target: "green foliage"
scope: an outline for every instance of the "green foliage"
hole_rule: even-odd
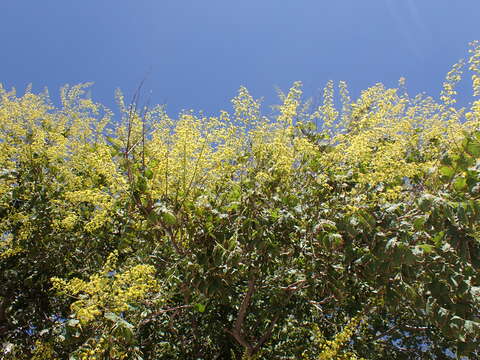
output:
[[[476,359],[480,345],[480,105],[476,100],[468,111],[454,108],[454,86],[462,69],[460,63],[447,76],[440,102],[421,96],[412,97],[379,84],[364,91],[356,101],[350,101],[345,83],[340,83],[341,110],[335,110],[334,83],[326,84],[323,104],[315,110],[302,101],[301,84],[296,82],[288,94],[282,94],[276,115],[262,116],[259,103],[242,87],[233,102],[234,112],[211,117],[184,112],[172,120],[160,106],[142,110],[137,103],[127,106],[118,92],[120,119],[114,122],[112,113],[85,96],[85,85],[64,88],[61,107],[53,107],[46,94],[19,96],[0,88],[0,335],[5,359],[234,359],[427,359],[444,357],[445,349]],[[476,74],[480,48],[473,44],[470,69]],[[478,90],[478,76],[474,76],[474,91]]]

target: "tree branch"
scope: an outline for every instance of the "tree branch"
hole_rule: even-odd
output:
[[[194,306],[192,305],[183,305],[179,306],[161,310],[150,315],[150,317],[141,321],[139,324],[139,326],[145,325],[147,323],[151,321],[156,317],[162,314],[169,312],[176,311],[187,308],[191,308]]]
[[[248,289],[242,302],[240,306],[233,330],[225,329],[225,331],[234,337],[236,341],[246,349],[247,349],[249,356],[253,353],[254,348],[244,337],[243,332],[243,328],[244,322],[249,304],[254,292],[255,288],[255,275],[248,281]]]

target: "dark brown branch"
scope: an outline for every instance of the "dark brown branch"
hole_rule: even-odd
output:
[[[261,346],[271,337],[273,329],[279,319],[280,315],[278,312],[277,314],[274,318],[270,323],[267,329],[262,336],[258,341],[256,346],[255,346],[253,350],[253,354],[254,354],[260,350]]]
[[[266,330],[258,341],[256,345],[253,349],[252,354],[258,352],[263,345],[271,336],[274,328],[280,317],[281,312],[277,312],[277,313],[272,320]],[[308,285],[306,280],[300,280],[282,289],[289,293],[286,301],[288,303],[295,292],[308,286]]]
[[[252,277],[248,283],[248,289],[242,302],[240,306],[233,330],[225,329],[226,332],[233,336],[238,343],[244,347],[248,351],[248,355],[252,354],[254,349],[250,343],[244,338],[243,332],[243,328],[244,322],[249,304],[254,292],[255,288],[255,277]]]
[[[255,279],[253,276],[249,281],[248,285],[248,289],[240,307],[237,318],[235,322],[234,330],[238,332],[241,331],[244,321],[246,315],[246,311],[248,307],[255,288]]]
[[[3,298],[0,302],[0,336],[4,335],[4,333],[6,333],[8,329],[8,323],[7,319],[6,310],[8,305],[6,304],[8,303],[6,298]]]
[[[184,251],[180,248],[176,240],[176,236],[173,230],[169,229],[167,229],[167,233],[169,234],[169,238],[172,245],[177,253],[177,254],[182,255],[184,255]]]
[[[0,300],[0,324],[4,322],[6,322],[6,312],[7,302],[4,298]]]

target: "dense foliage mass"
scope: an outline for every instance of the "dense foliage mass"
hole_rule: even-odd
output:
[[[480,99],[480,44],[472,43],[470,60],[456,64],[447,76],[439,102],[424,95],[409,97],[401,80],[399,89],[387,89],[380,83],[366,90],[353,102],[344,83],[339,83],[339,97],[334,96],[334,83],[328,82],[319,108],[302,100],[301,83],[295,83],[271,116],[262,115],[259,103],[242,87],[233,101],[233,112],[210,117],[187,111],[172,120],[161,106],[147,109],[139,106],[138,92],[129,107],[117,93],[121,119],[86,96],[85,85],[63,88],[60,107],[52,105],[46,93],[17,95],[0,87],[0,330],[2,359],[418,359],[445,358],[445,352],[479,358],[480,337]],[[466,64],[473,77],[474,100],[469,109],[455,107],[455,87]]]

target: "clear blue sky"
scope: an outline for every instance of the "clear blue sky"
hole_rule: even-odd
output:
[[[353,95],[379,81],[393,88],[401,76],[405,76],[410,93],[425,92],[438,95],[444,75],[459,58],[467,56],[468,42],[480,38],[479,16],[480,0],[241,0],[81,0],[2,0],[0,4],[1,51],[0,56],[0,81],[6,88],[15,87],[22,93],[27,84],[32,83],[35,91],[48,87],[53,97],[58,96],[58,88],[65,83],[95,82],[92,92],[94,99],[114,107],[114,88],[120,87],[129,97],[144,76],[150,70],[144,89],[152,94],[152,103],[165,103],[171,116],[186,107],[213,113],[220,109],[230,109],[230,101],[241,84],[247,86],[255,98],[264,96],[267,105],[276,101],[275,86],[286,91],[294,80],[303,80],[306,95],[316,96],[327,80],[347,80]]]

